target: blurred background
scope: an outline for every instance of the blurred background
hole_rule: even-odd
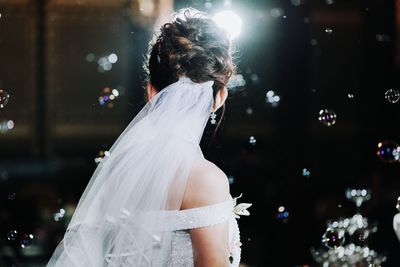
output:
[[[249,217],[243,216],[238,221],[241,230],[243,266],[400,266],[400,244],[393,229],[392,222],[400,189],[400,166],[399,161],[400,123],[399,78],[400,56],[400,0],[394,0],[73,0],[0,0],[0,267],[44,266],[62,237],[82,193],[96,167],[118,136],[144,105],[143,73],[142,65],[154,28],[169,19],[170,11],[185,7],[193,7],[211,14],[222,27],[227,27],[236,45],[238,72],[230,81],[225,115],[214,139],[215,124],[208,124],[201,143],[205,157],[219,166],[228,175],[232,197],[244,193],[240,201],[253,203]],[[223,115],[218,110],[217,120]]]

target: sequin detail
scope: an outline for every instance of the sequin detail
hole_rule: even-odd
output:
[[[172,244],[171,259],[172,266],[183,267],[194,267],[193,252],[189,229],[214,225],[225,221],[229,221],[229,236],[230,258],[232,260],[230,263],[230,267],[238,267],[240,262],[241,253],[240,242],[240,233],[238,225],[233,212],[233,202],[230,198],[230,200],[216,204],[203,207],[177,211],[170,211],[168,221],[169,226],[174,225]]]

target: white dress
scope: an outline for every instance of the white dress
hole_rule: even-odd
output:
[[[240,236],[239,229],[233,210],[233,200],[229,198],[229,200],[212,205],[195,208],[176,211],[164,211],[163,218],[163,229],[169,231],[173,231],[171,255],[166,266],[183,267],[193,267],[194,265],[192,244],[189,230],[196,228],[209,226],[229,221],[229,233],[230,255],[229,259],[231,267],[239,267],[241,253],[240,242]]]

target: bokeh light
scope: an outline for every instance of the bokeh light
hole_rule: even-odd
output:
[[[387,101],[388,102],[392,104],[397,103],[400,98],[400,94],[398,90],[394,89],[390,89],[385,92],[385,98]]]
[[[0,89],[0,108],[4,108],[7,104],[9,100],[10,96],[8,92],[2,89]]]
[[[18,236],[18,231],[16,230],[10,230],[7,234],[7,240],[12,241],[16,240]]]
[[[344,232],[345,231],[328,228],[323,235],[321,240],[322,244],[328,248],[335,249],[343,245],[345,241],[345,237]]]
[[[105,87],[102,91],[102,93],[98,100],[100,105],[103,106],[110,108],[114,107],[116,101],[118,96],[119,96],[119,92],[117,89],[113,89],[109,87]]]
[[[376,151],[376,155],[384,162],[389,163],[398,162],[400,157],[400,149],[399,145],[395,142],[391,140],[387,140],[378,143]]]
[[[5,119],[6,120],[1,120],[0,123],[0,133],[5,134],[7,133],[14,128],[14,121]]]
[[[105,158],[110,156],[110,152],[106,150],[101,150],[97,153],[99,154],[95,157],[94,161],[97,165],[101,163]]]
[[[231,39],[235,39],[236,38],[240,35],[242,28],[242,19],[234,12],[230,10],[226,10],[216,13],[213,18],[216,23],[222,28],[226,30],[229,34]]]
[[[287,223],[289,219],[290,214],[286,207],[282,206],[280,206],[279,208],[278,206],[277,212],[275,216],[278,221],[285,223]]]
[[[333,126],[336,122],[337,115],[336,114],[333,110],[327,109],[321,109],[319,113],[318,120],[323,124],[328,127]]]

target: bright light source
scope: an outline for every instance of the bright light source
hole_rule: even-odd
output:
[[[241,31],[242,25],[242,20],[237,14],[232,11],[228,10],[226,10],[218,13],[214,16],[214,20],[219,26],[227,31],[232,39],[238,37]]]

